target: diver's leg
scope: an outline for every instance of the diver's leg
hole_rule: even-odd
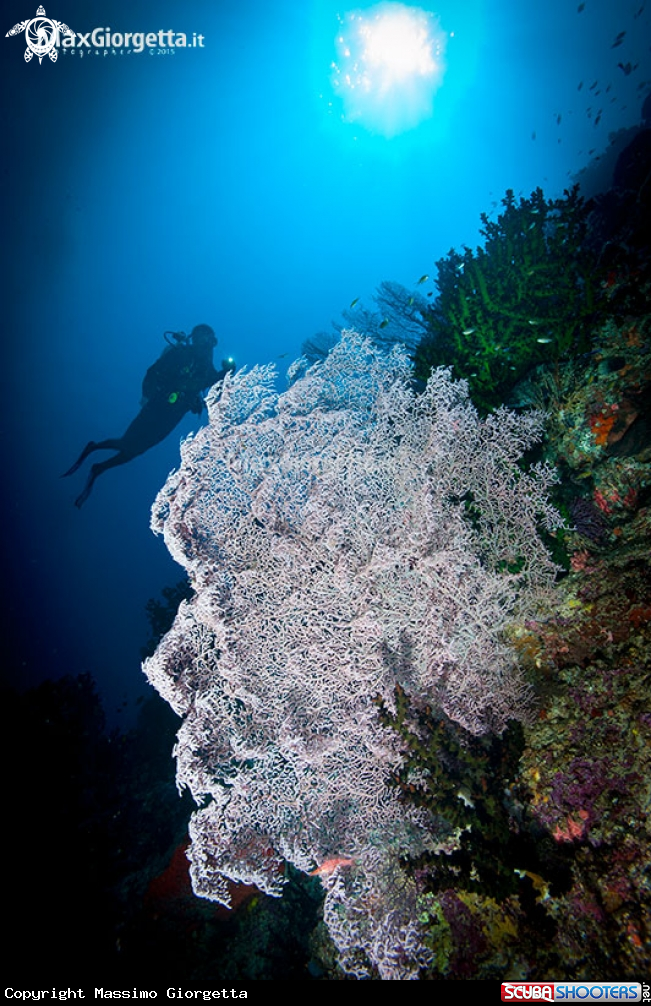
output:
[[[76,464],[65,475],[72,474],[92,451],[103,449],[113,449],[119,452],[114,457],[93,465],[84,490],[74,503],[80,508],[89,496],[96,478],[106,470],[123,464],[142,454],[163,440],[177,425],[187,410],[183,400],[173,403],[164,400],[146,403],[121,438],[89,443]]]
[[[121,439],[111,438],[98,443],[91,441],[85,447],[80,456],[73,466],[60,477],[66,477],[75,473],[83,463],[89,454],[97,450],[110,449],[119,450],[121,446]]]

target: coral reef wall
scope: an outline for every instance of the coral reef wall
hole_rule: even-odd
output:
[[[319,872],[327,889],[325,917],[347,972],[362,976],[373,966],[382,978],[413,978],[427,961],[416,919],[414,882],[399,871],[399,857],[436,849],[449,838],[432,812],[404,805],[387,782],[405,760],[399,736],[381,724],[376,701],[394,709],[396,685],[408,691],[414,702],[432,705],[472,735],[501,731],[509,719],[527,717],[530,696],[502,632],[512,614],[532,609],[538,591],[552,584],[555,568],[536,531],[539,524],[551,531],[562,522],[545,497],[555,474],[544,464],[525,471],[517,462],[542,432],[542,413],[517,416],[503,409],[480,421],[462,382],[453,383],[447,370],[434,371],[423,395],[411,392],[409,359],[399,346],[386,355],[353,333],[346,333],[325,361],[307,369],[303,360],[290,367],[288,391],[278,395],[271,365],[230,376],[208,396],[210,424],[182,446],[182,467],[170,476],[153,507],[152,526],[189,575],[195,594],[181,605],[173,627],[144,668],[149,680],[183,718],[176,748],[178,786],[189,788],[199,807],[191,823],[191,874],[197,894],[228,904],[228,879],[252,883],[275,896],[283,890],[285,861],[305,872]]]

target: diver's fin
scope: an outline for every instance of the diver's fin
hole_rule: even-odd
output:
[[[78,459],[69,470],[68,470],[60,477],[66,477],[75,473],[89,454],[97,448],[96,442],[90,441],[84,449]]]
[[[85,488],[75,501],[75,506],[80,509],[89,496],[91,492],[96,476],[96,475],[91,469]]]

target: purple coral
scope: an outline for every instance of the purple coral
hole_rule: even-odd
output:
[[[596,544],[601,545],[608,539],[608,523],[604,515],[590,500],[580,497],[575,497],[570,506],[570,514],[576,530],[579,534]]]
[[[561,522],[544,495],[554,475],[545,465],[524,473],[517,459],[542,433],[541,415],[516,416],[503,410],[480,422],[463,382],[453,383],[447,370],[435,372],[419,397],[409,389],[410,365],[402,348],[385,355],[349,332],[326,360],[301,374],[301,361],[289,370],[295,382],[279,396],[271,366],[226,376],[222,393],[208,396],[210,425],[182,446],[182,467],[170,476],[153,509],[152,525],[188,572],[197,595],[181,605],[174,625],[144,669],[151,682],[184,718],[176,748],[178,785],[188,787],[200,806],[191,823],[192,880],[196,893],[228,903],[227,878],[254,883],[272,895],[281,892],[283,859],[306,872],[338,857],[351,862],[343,879],[329,878],[325,913],[344,961],[368,959],[387,977],[412,977],[423,962],[413,912],[414,884],[398,871],[398,857],[435,846],[434,824],[426,812],[403,806],[385,782],[403,763],[398,736],[381,727],[373,700],[379,694],[390,707],[398,683],[416,700],[432,702],[474,734],[502,729],[509,718],[525,715],[529,696],[501,632],[515,609],[530,605],[534,589],[551,581],[555,569],[535,530],[539,519],[552,529]],[[517,559],[519,575],[500,571]],[[463,501],[472,499],[472,520]]]

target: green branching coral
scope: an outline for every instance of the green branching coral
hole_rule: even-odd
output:
[[[425,808],[435,815],[442,835],[455,836],[453,847],[438,853],[424,853],[405,864],[418,877],[421,889],[430,893],[445,891],[469,892],[501,902],[513,894],[522,899],[531,894],[530,885],[522,885],[523,875],[541,882],[541,875],[548,879],[549,888],[557,892],[568,887],[567,867],[550,837],[532,829],[527,808],[515,794],[514,783],[524,746],[524,734],[520,724],[511,722],[501,737],[472,737],[429,707],[415,702],[399,685],[395,690],[395,713],[391,712],[381,698],[376,699],[382,724],[397,733],[405,746],[405,760],[401,769],[393,773],[391,780],[406,804]]]
[[[584,248],[587,215],[576,186],[561,199],[546,200],[540,188],[518,203],[510,189],[502,202],[503,210],[495,222],[481,215],[484,246],[474,252],[467,247],[462,255],[453,250],[437,263],[439,296],[430,320],[430,332],[415,352],[416,375],[424,378],[432,366],[453,364],[456,376],[468,378],[473,401],[486,410],[504,401],[511,388],[537,363],[559,359],[587,348],[589,321],[593,316],[599,287],[592,255]]]
[[[392,784],[399,789],[405,802],[428,809],[440,819],[443,831],[459,835],[457,849],[442,856],[425,855],[411,866],[431,872],[429,890],[451,887],[485,891],[502,896],[517,888],[512,866],[504,852],[512,842],[508,813],[504,806],[504,793],[515,774],[522,747],[522,727],[512,722],[502,738],[471,738],[429,707],[419,708],[398,685],[395,691],[396,714],[392,714],[381,699],[377,699],[381,723],[398,733],[406,747],[407,756],[403,767],[392,775]]]

